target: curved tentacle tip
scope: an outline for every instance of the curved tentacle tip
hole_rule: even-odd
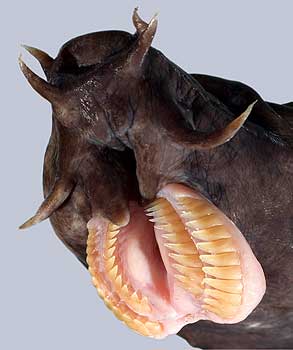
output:
[[[250,104],[246,109],[238,118],[234,119],[228,127],[235,130],[231,133],[231,138],[234,136],[243,125],[248,117],[249,117],[254,106],[257,102],[259,100],[256,100]]]
[[[247,119],[256,103],[259,101],[257,100],[256,100],[248,106],[246,110],[243,114],[244,116],[242,117],[245,117],[245,121]]]
[[[35,216],[32,217],[26,221],[21,225],[17,228],[21,230],[29,228],[34,225],[38,224],[41,220],[37,220],[39,219]]]
[[[138,6],[134,8],[132,19],[135,26],[139,33],[141,33],[143,32],[150,27],[155,26],[157,26],[159,12],[157,11],[151,19],[149,23],[147,23],[140,17],[138,13],[139,8]]]
[[[28,52],[34,57],[38,57],[38,55],[40,52],[41,51],[37,49],[28,45],[24,44],[20,44],[21,47],[23,48]]]
[[[254,102],[250,104],[244,112],[230,123],[227,127],[222,130],[222,134],[220,138],[221,140],[222,141],[217,144],[219,145],[223,144],[231,140],[237,133],[241,128],[251,113],[252,110],[254,106],[257,102],[259,100],[255,100]]]
[[[21,69],[22,69],[22,67],[24,63],[22,59],[22,53],[20,53],[18,57],[18,63]]]

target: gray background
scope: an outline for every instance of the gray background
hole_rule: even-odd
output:
[[[155,12],[159,10],[159,28],[153,44],[186,71],[206,73],[243,81],[249,84],[261,93],[264,98],[278,102],[286,102],[293,99],[292,77],[293,13],[293,1],[206,1],[151,1],[147,0],[123,1],[106,0],[102,1],[19,1],[11,0],[1,4],[1,139],[1,231],[0,348],[5,349],[110,349],[126,348],[130,350],[178,350],[190,348],[180,337],[172,336],[162,342],[142,337],[130,331],[116,319],[106,308],[91,285],[89,274],[58,240],[47,221],[27,231],[18,231],[17,226],[33,213],[42,200],[41,178],[43,157],[50,132],[50,106],[28,86],[17,65],[17,57],[21,49],[19,44],[24,43],[41,48],[54,56],[61,45],[72,37],[89,32],[108,29],[120,29],[132,32],[131,14],[134,7],[139,4],[142,17],[148,20]],[[24,59],[35,71],[42,74],[38,64],[25,54]]]

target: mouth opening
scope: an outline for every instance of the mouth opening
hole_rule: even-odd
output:
[[[184,325],[201,320],[209,320],[219,323],[236,323],[246,318],[259,303],[265,291],[265,278],[261,267],[244,237],[235,225],[216,207],[198,192],[179,184],[171,184],[163,188],[157,195],[157,199],[144,208],[135,202],[130,202],[130,223],[124,227],[116,226],[102,218],[93,218],[88,224],[89,233],[87,249],[87,260],[94,284],[99,294],[115,315],[132,329],[143,335],[160,338],[177,333]]]

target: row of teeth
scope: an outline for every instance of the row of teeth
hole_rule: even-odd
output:
[[[122,273],[119,268],[118,259],[116,252],[116,248],[115,244],[117,240],[117,236],[119,232],[119,227],[110,223],[108,230],[105,243],[104,257],[105,261],[105,267],[111,282],[115,285],[115,289],[120,298],[136,312],[140,314],[150,314],[151,310],[152,310],[147,297],[142,295],[141,291],[137,290],[136,292],[126,281]]]
[[[162,325],[158,322],[151,321],[145,316],[140,315],[130,308],[127,301],[122,302],[120,296],[115,293],[110,293],[108,288],[106,287],[106,283],[104,278],[100,271],[101,269],[99,253],[96,251],[96,247],[100,245],[97,241],[99,237],[94,230],[89,230],[89,233],[87,247],[87,262],[89,266],[89,271],[92,277],[92,281],[99,295],[104,301],[107,307],[113,312],[116,317],[127,325],[127,326],[140,334],[152,337],[161,336],[163,329]],[[111,235],[116,236],[118,227],[114,228],[112,227]],[[107,256],[106,250],[104,253]],[[114,236],[110,239],[116,238]],[[108,250],[113,248],[109,247]]]
[[[198,297],[202,294],[203,300],[202,308],[223,317],[230,317],[235,315],[241,303],[241,295],[243,286],[241,279],[242,276],[239,256],[231,238],[231,234],[227,230],[222,221],[213,208],[202,200],[189,197],[182,197],[177,199],[177,205],[180,209],[180,217],[168,201],[164,198],[160,198],[147,207],[146,214],[153,218],[149,220],[154,222],[155,228],[168,233],[161,234],[165,241],[164,245],[170,251],[169,256],[172,260],[172,266],[176,272],[175,277],[181,287]],[[180,218],[185,220],[186,229]]]

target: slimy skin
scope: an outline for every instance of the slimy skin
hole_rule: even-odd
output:
[[[47,80],[38,77],[20,58],[20,67],[30,85],[52,105],[52,132],[45,155],[43,179],[45,200],[35,214],[20,227],[24,229],[49,218],[57,235],[91,273],[95,287],[109,309],[130,328],[145,336],[160,338],[179,332],[191,345],[203,348],[293,348],[293,320],[292,233],[293,109],[291,104],[281,105],[266,102],[252,89],[244,84],[198,74],[187,74],[151,45],[159,23],[155,16],[148,24],[140,18],[136,9],[133,15],[135,34],[118,31],[97,32],[75,38],[64,44],[55,59],[39,49],[24,47],[40,62]]]

